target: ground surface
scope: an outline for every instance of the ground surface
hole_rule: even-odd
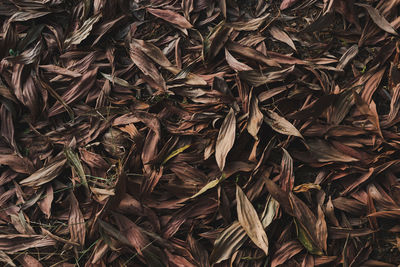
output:
[[[362,266],[397,266],[400,262],[400,196],[399,121],[400,98],[399,41],[397,31],[400,21],[398,0],[365,1],[327,0],[278,1],[200,0],[165,1],[115,0],[5,0],[0,2],[0,19],[3,26],[0,35],[0,206],[0,260],[10,266]]]

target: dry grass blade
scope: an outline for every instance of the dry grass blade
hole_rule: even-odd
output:
[[[265,255],[268,255],[269,246],[268,239],[263,226],[258,216],[258,215],[253,206],[241,189],[238,185],[236,188],[237,211],[238,215],[238,220],[240,224],[244,229],[249,237],[258,247],[264,251]]]

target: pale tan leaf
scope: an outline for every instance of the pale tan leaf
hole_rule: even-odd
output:
[[[224,169],[227,155],[233,146],[235,140],[236,126],[236,120],[233,108],[231,108],[228,114],[224,120],[221,126],[216,143],[215,154],[216,160],[219,167],[221,171]]]
[[[253,206],[239,186],[236,186],[236,194],[237,206],[238,220],[240,224],[245,230],[247,234],[250,238],[258,247],[264,251],[265,255],[268,255],[268,251],[269,247],[268,238],[261,222],[256,211]]]

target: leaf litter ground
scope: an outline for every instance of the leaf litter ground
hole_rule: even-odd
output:
[[[228,1],[224,0],[140,1],[6,0],[0,2],[0,18],[3,26],[0,35],[1,78],[0,85],[0,261],[10,266],[361,266],[397,266],[400,262],[400,163],[399,154],[400,82],[398,29],[400,25],[399,0],[344,1],[338,0]]]

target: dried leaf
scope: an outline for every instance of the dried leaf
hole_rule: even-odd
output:
[[[246,232],[243,228],[239,222],[235,221],[221,233],[215,241],[213,250],[210,256],[210,263],[215,264],[230,258],[244,243],[247,239]]]
[[[247,127],[248,132],[256,139],[254,140],[259,140],[257,135],[260,129],[261,125],[263,121],[263,115],[258,106],[258,98],[251,91],[250,96],[250,105],[249,109],[250,109],[249,117]]]
[[[298,0],[284,0],[281,2],[280,9],[280,10],[284,10],[295,4]]]
[[[57,177],[62,171],[67,160],[66,159],[62,159],[54,162],[38,170],[34,173],[28,177],[19,182],[21,185],[35,187],[42,185],[51,181]]]
[[[322,140],[318,139],[314,139],[316,140],[308,140],[307,143],[313,155],[317,160],[319,162],[352,162],[357,161],[359,160],[348,155],[342,153],[337,150],[326,142]]]
[[[303,250],[303,248],[299,242],[297,241],[289,241],[281,246],[275,253],[272,257],[271,267],[274,267],[283,264],[288,260]]]
[[[387,32],[396,36],[398,36],[398,34],[394,28],[392,26],[385,18],[385,17],[381,15],[379,11],[375,8],[369,5],[365,4],[357,4],[357,5],[365,8],[369,14],[371,18],[378,27]]]
[[[283,31],[276,27],[272,27],[270,30],[270,35],[271,33],[272,37],[284,43],[285,43],[290,46],[293,50],[297,51],[295,45],[290,37]]]
[[[233,146],[235,141],[236,129],[236,122],[234,110],[231,108],[229,112],[223,122],[220,129],[216,143],[215,156],[218,166],[221,171],[224,169],[227,155]]]
[[[317,220],[315,216],[303,201],[298,198],[292,193],[290,191],[289,196],[290,204],[292,208],[295,219],[296,218],[295,222],[297,228],[298,238],[303,245],[309,252],[313,254],[322,255],[323,253],[322,251],[325,245],[322,241],[326,242],[325,235],[326,234],[320,231],[323,227],[323,222],[321,218],[320,225],[316,224]]]
[[[283,117],[282,117],[275,112],[270,110],[265,110],[265,112],[264,121],[274,130],[279,133],[287,135],[297,136],[301,138],[303,138],[299,131],[288,121]]]
[[[236,71],[243,71],[252,70],[252,68],[245,64],[241,62],[240,62],[231,55],[227,49],[225,49],[225,57],[227,62],[230,67]]]
[[[247,234],[254,243],[255,244],[264,251],[265,255],[268,255],[269,244],[268,243],[268,238],[266,234],[256,211],[251,203],[243,192],[238,185],[236,187],[236,194],[237,206],[238,220],[240,224],[245,230]]]
[[[91,32],[94,25],[96,23],[100,20],[101,16],[101,14],[96,14],[85,21],[81,27],[76,31],[72,33],[70,37],[66,38],[64,42],[64,46],[67,47],[71,45],[77,45],[79,44],[88,37]]]
[[[165,90],[166,88],[166,84],[164,79],[152,62],[149,61],[149,60],[143,52],[135,47],[132,43],[129,50],[129,54],[132,60],[138,68],[142,71],[144,75],[148,76],[156,82],[161,88]]]
[[[73,193],[71,193],[70,196],[70,210],[68,224],[69,231],[71,235],[70,241],[79,243],[82,246],[84,246],[86,234],[86,227],[84,218],[82,213],[79,207],[79,205],[78,201]]]
[[[160,18],[166,21],[185,29],[188,29],[193,27],[184,17],[170,10],[164,9],[147,8],[148,13],[149,12],[155,16]]]

